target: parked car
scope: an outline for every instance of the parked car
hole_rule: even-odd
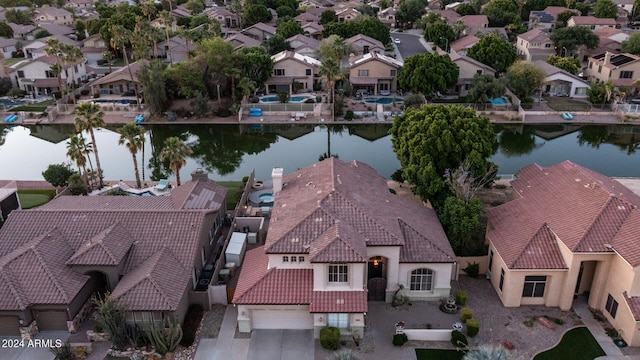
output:
[[[398,38],[394,38],[394,43],[399,44],[401,43],[401,40]]]

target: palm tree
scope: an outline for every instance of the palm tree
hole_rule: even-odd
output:
[[[508,360],[511,358],[505,347],[499,346],[481,345],[477,350],[473,350],[466,353],[462,359],[465,360]]]
[[[95,139],[94,129],[98,129],[105,126],[104,117],[104,112],[101,111],[100,105],[89,102],[85,102],[76,106],[73,114],[76,116],[74,121],[76,130],[79,131],[88,131],[91,136],[91,141],[95,157],[99,181],[99,188],[103,188],[103,175],[99,158],[97,145]]]
[[[469,28],[469,26],[465,24],[462,20],[457,20],[453,25],[452,27],[455,33],[455,35],[456,39],[460,39],[466,30],[467,31]]]
[[[338,60],[338,65],[342,73],[342,62],[343,58],[348,57],[350,53],[354,52],[352,46],[345,42],[344,38],[340,37],[337,37],[334,42],[333,47],[334,52],[337,62]]]
[[[145,138],[144,134],[145,132],[144,128],[133,123],[128,123],[118,130],[121,132],[120,137],[118,143],[120,145],[125,145],[131,153],[134,165],[134,169],[136,180],[137,188],[141,188],[141,183],[137,160],[137,154],[138,150],[144,147]]]
[[[244,77],[239,81],[238,86],[242,91],[243,95],[243,102],[246,103],[248,102],[248,98],[252,91],[256,89],[257,85],[256,85],[255,81],[254,81],[247,77]]]
[[[327,86],[330,90],[330,103],[332,103],[333,109],[332,113],[335,114],[335,87],[334,82],[340,73],[340,69],[335,59],[330,57],[324,59],[318,73],[322,76],[326,76]]]
[[[169,53],[170,65],[173,65],[172,50],[169,35],[169,27],[173,25],[174,19],[170,12],[169,12],[165,10],[160,13],[160,17],[163,21],[165,26],[165,30],[166,40],[168,48]]]
[[[72,95],[73,103],[76,104],[75,93],[75,87],[76,83],[75,74],[75,63],[84,57],[80,48],[72,45],[63,44],[61,47],[62,54],[65,64],[70,64],[72,75]]]
[[[44,54],[47,56],[55,56],[56,60],[57,69],[59,70],[58,75],[60,87],[61,96],[64,95],[64,90],[62,86],[63,82],[61,77],[63,68],[62,63],[60,58],[61,54],[61,47],[62,45],[58,39],[51,37],[46,40],[47,48],[44,49]]]
[[[111,36],[110,44],[114,49],[118,50],[122,50],[124,59],[127,67],[128,72],[130,76],[131,83],[133,84],[138,106],[142,103],[138,92],[137,85],[134,80],[127,55],[126,46],[131,37],[132,32],[121,25],[113,25],[111,28],[112,38]]]
[[[102,55],[104,60],[106,60],[108,64],[109,68],[109,73],[113,72],[112,71],[112,65],[111,60],[114,59],[115,55],[110,51],[104,51]]]
[[[143,14],[143,15],[147,16],[148,21],[151,22],[151,16],[156,14],[156,9],[155,4],[153,0],[147,0],[149,1],[141,2],[140,4],[141,10]]]
[[[83,175],[85,186],[89,187],[89,181],[86,166],[86,162],[87,160],[83,149],[85,148],[85,141],[81,134],[77,134],[70,137],[67,143],[67,151],[66,155],[77,165],[79,170]]]
[[[177,186],[180,186],[180,170],[186,163],[186,157],[192,153],[192,149],[180,139],[177,137],[168,137],[164,143],[164,147],[160,153],[160,157],[163,161],[168,159],[169,163],[169,167],[172,169],[176,176],[176,182]]]
[[[62,75],[62,68],[59,64],[55,63],[50,66],[50,70],[52,74],[53,75],[57,77],[59,87],[59,91],[60,91],[62,95],[63,88],[62,81],[61,73]]]

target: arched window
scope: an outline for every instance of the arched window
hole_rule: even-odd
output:
[[[431,291],[433,287],[433,271],[429,269],[425,268],[421,268],[412,271],[410,281],[410,290],[421,291]]]

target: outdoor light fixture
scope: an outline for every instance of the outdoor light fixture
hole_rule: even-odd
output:
[[[373,263],[376,268],[379,264],[377,259],[374,259]]]

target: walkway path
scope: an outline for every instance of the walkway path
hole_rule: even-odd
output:
[[[573,309],[577,315],[581,318],[582,321],[589,330],[607,356],[605,357],[601,357],[598,359],[630,359],[630,357],[624,357],[622,351],[614,344],[612,340],[605,332],[602,324],[597,321],[589,309],[586,298],[580,295],[573,303]]]
[[[217,339],[201,339],[197,348],[194,360],[247,360],[250,339],[234,339],[237,325],[237,308],[232,305],[228,305],[226,309],[223,321]]]

